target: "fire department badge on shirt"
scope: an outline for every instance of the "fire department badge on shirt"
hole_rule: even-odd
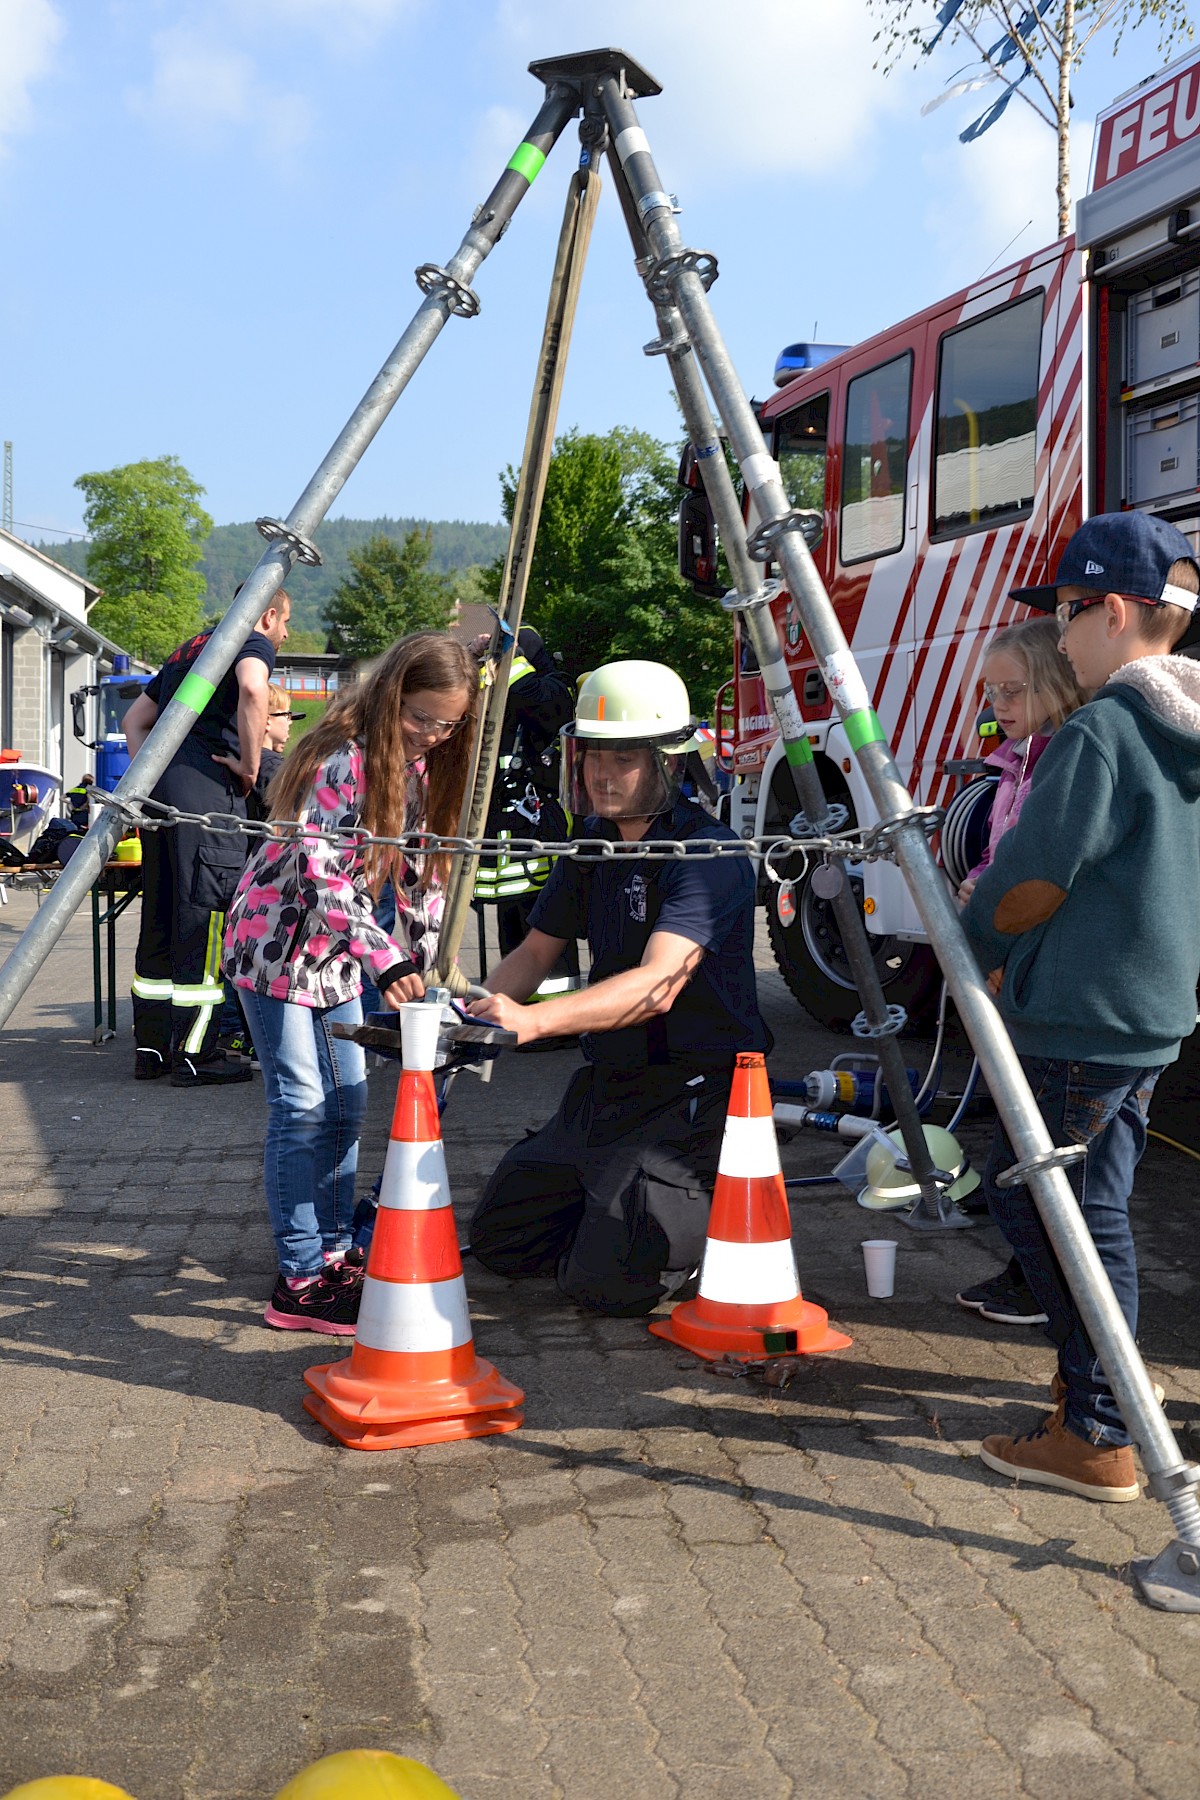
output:
[[[629,904],[629,916],[634,922],[641,923],[646,921],[647,891],[645,876],[640,872],[636,872],[626,888]]]

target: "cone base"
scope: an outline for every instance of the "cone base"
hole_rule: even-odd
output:
[[[830,1327],[826,1310],[801,1298],[788,1303],[761,1307],[725,1305],[699,1298],[678,1304],[667,1318],[649,1323],[650,1333],[710,1361],[730,1356],[747,1361],[785,1354],[807,1355],[825,1353],[850,1347],[852,1339]]]
[[[385,1448],[450,1440],[516,1429],[523,1421],[523,1391],[506,1381],[490,1363],[472,1355],[468,1344],[466,1367],[453,1366],[444,1374],[397,1380],[382,1379],[377,1368],[354,1369],[363,1356],[360,1350],[339,1362],[306,1369],[303,1377],[315,1397],[305,1396],[304,1408],[346,1446],[361,1448]],[[444,1362],[442,1357],[397,1356],[387,1359],[410,1367],[396,1372],[409,1374],[413,1363]],[[452,1365],[460,1362],[459,1353],[451,1353]]]
[[[310,1415],[346,1447],[367,1451],[412,1447],[497,1434],[515,1430],[523,1424],[523,1409],[483,1411],[460,1415],[437,1416],[396,1423],[367,1423],[344,1418],[321,1396],[313,1394],[304,1398],[303,1406]]]

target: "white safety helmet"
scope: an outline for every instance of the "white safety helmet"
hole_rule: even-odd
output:
[[[877,1142],[869,1151],[866,1163],[867,1183],[858,1196],[859,1205],[871,1210],[898,1210],[911,1207],[920,1197],[920,1187],[912,1173],[896,1167],[896,1155]],[[928,1124],[922,1129],[935,1168],[953,1175],[956,1179],[947,1190],[946,1198],[953,1202],[960,1201],[980,1186],[980,1178],[956,1139],[946,1129]],[[888,1134],[899,1152],[903,1152],[903,1136],[898,1130]]]
[[[698,746],[687,690],[679,675],[664,665],[637,659],[609,663],[585,676],[579,687],[576,718],[562,730],[561,797],[565,809],[577,818],[598,814],[609,819],[652,817],[670,810],[678,797],[687,758]],[[646,751],[645,778],[626,802],[600,805],[594,792],[589,792],[585,777],[589,750],[615,752]]]

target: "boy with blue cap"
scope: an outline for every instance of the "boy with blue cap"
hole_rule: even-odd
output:
[[[1050,585],[1013,591],[1012,598],[1058,617],[1062,651],[1092,699],[1057,730],[1039,763],[1019,821],[999,842],[962,915],[963,927],[994,992],[1043,1117],[1056,1143],[1087,1144],[1087,1157],[1067,1172],[1131,1333],[1137,1328],[1137,1266],[1127,1207],[1135,1170],[1145,1147],[1149,1101],[1155,1082],[1195,1026],[1200,953],[1200,662],[1173,653],[1196,621],[1200,568],[1189,542],[1174,526],[1153,516],[1131,512],[1094,517],[1073,534]],[[1058,1406],[1031,1434],[986,1438],[981,1458],[997,1471],[1101,1501],[1133,1500],[1139,1491],[1130,1438],[1027,1187],[999,1189],[995,1177],[1016,1160],[998,1123],[984,1182],[991,1208],[1047,1317],[1060,1362],[1051,1393]]]

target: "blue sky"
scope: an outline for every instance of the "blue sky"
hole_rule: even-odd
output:
[[[415,265],[446,261],[536,109],[542,91],[525,70],[531,58],[619,43],[659,78],[665,94],[639,108],[666,185],[679,194],[687,242],[717,251],[722,270],[712,301],[747,390],[765,395],[782,344],[811,335],[851,343],[977,277],[1017,233],[1014,256],[1053,238],[1054,136],[1019,103],[975,146],[960,146],[956,135],[990,98],[975,93],[922,118],[919,109],[966,58],[959,52],[884,80],[872,67],[874,21],[861,0],[279,0],[0,0],[0,226],[7,254],[0,292],[0,437],[14,441],[14,512],[26,535],[81,528],[79,473],[170,452],[202,483],[217,523],[288,510],[416,307]],[[478,278],[482,317],[450,323],[339,500],[341,514],[498,519],[498,470],[520,453],[552,254],[577,143],[571,128]],[[640,354],[654,326],[606,177],[559,423],[591,431],[632,425],[673,440],[678,428],[661,361]],[[1117,60],[1099,43],[1076,83],[1076,167],[1084,171],[1096,108],[1161,65],[1153,25],[1129,34]]]

